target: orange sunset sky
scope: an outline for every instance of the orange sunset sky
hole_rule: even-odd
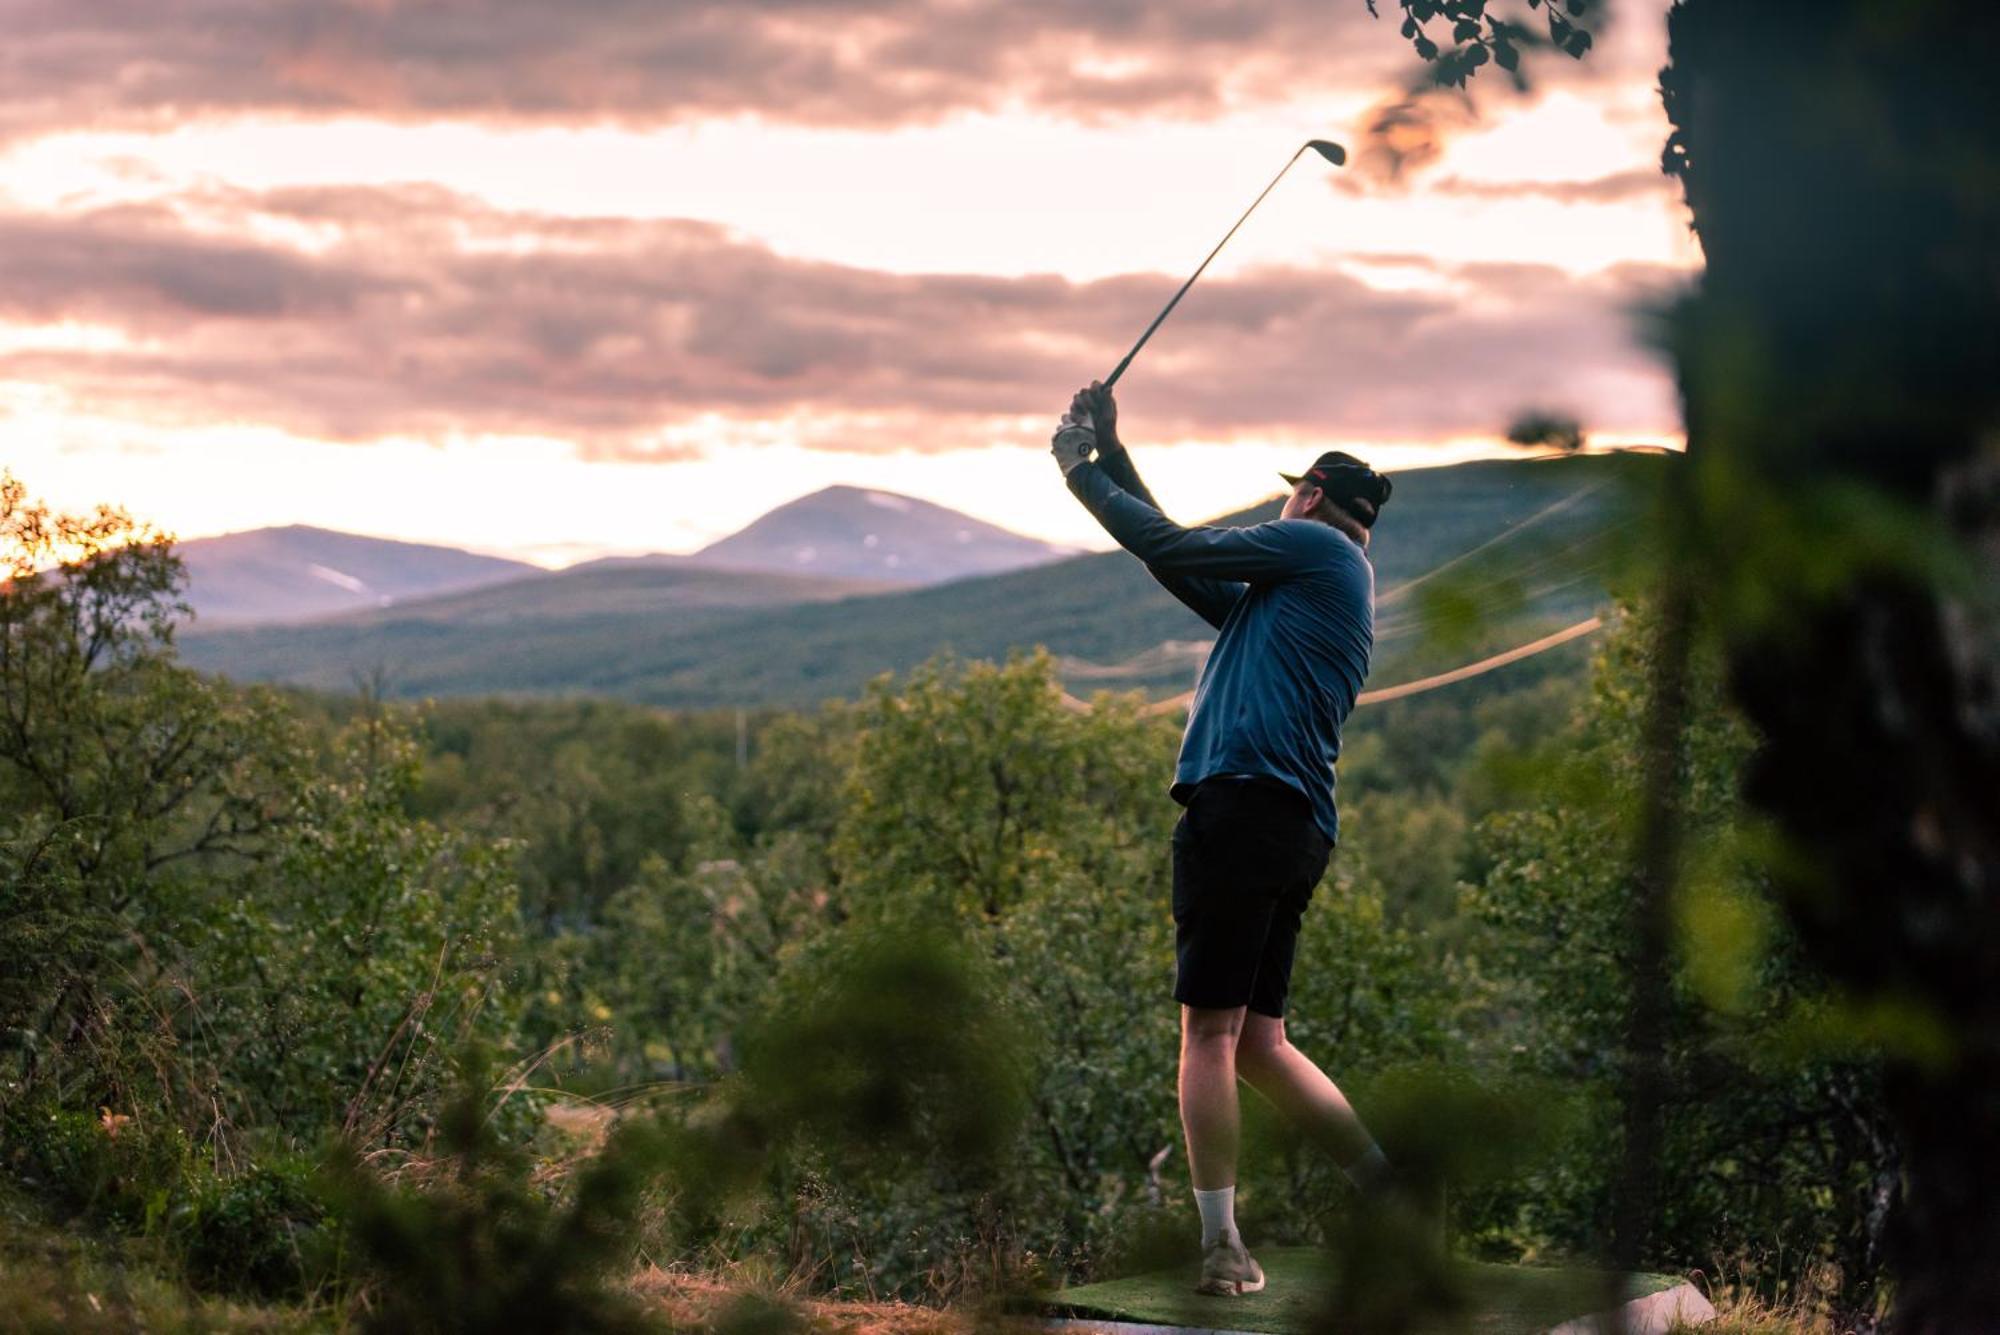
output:
[[[1388,0],[1374,21],[1362,0],[934,0],[743,0],[739,3],[549,0],[14,0],[0,94],[0,461],[38,494],[72,508],[109,500],[185,537],[291,522],[463,546],[555,565],[610,552],[691,550],[789,499],[837,482],[900,490],[1057,543],[1109,545],[1062,487],[1045,442],[1072,388],[1103,373],[1303,138],[1325,135],[1362,149],[1366,125],[1418,68]],[[1665,0],[1626,0],[1610,13],[1587,60],[1543,60],[1526,96],[1488,72],[1440,152],[1392,180],[1366,160],[1339,174],[1303,159],[1153,340],[1119,388],[1128,442],[1167,509],[1190,522],[1272,495],[1275,471],[1341,446],[1390,469],[1497,452],[1508,419],[1528,406],[1573,412],[1601,443],[1676,441],[1672,380],[1638,335],[1634,307],[1685,282],[1699,259],[1676,188],[1658,174]]]

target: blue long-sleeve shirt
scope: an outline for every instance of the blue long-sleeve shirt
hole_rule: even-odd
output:
[[[1358,544],[1328,525],[1307,519],[1281,519],[1243,528],[1179,526],[1113,480],[1114,471],[1137,485],[1136,475],[1121,452],[1107,451],[1107,466],[1085,461],[1069,473],[1068,487],[1120,545],[1142,560],[1161,583],[1220,632],[1196,688],[1171,792],[1183,805],[1201,780],[1224,772],[1276,777],[1304,794],[1324,835],[1338,842],[1334,765],[1341,748],[1341,729],[1366,677],[1373,640],[1374,569]]]

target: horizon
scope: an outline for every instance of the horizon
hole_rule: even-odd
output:
[[[611,43],[610,15],[581,10],[549,51],[520,11],[497,4],[481,42],[422,7],[329,15],[323,32],[234,11],[199,31],[169,16],[98,31],[58,7],[34,14],[19,36],[25,65],[89,39],[92,62],[0,97],[0,218],[12,282],[0,286],[0,452],[31,491],[69,509],[105,502],[191,538],[293,524],[457,547],[554,568],[608,554],[692,552],[786,502],[833,484],[897,491],[1054,544],[1101,550],[1108,542],[1061,485],[1045,445],[1072,389],[1103,374],[1300,138],[1327,133],[1351,148],[1347,169],[1294,168],[1137,360],[1120,389],[1124,433],[1155,492],[1173,514],[1225,513],[1270,494],[1260,478],[1335,448],[1393,470],[1508,454],[1506,422],[1530,409],[1573,415],[1602,444],[1679,445],[1674,384],[1639,327],[1700,265],[1678,189],[1658,171],[1664,0],[1619,5],[1588,61],[1539,60],[1527,94],[1483,80],[1469,106],[1417,136],[1370,133],[1416,71],[1407,43],[1356,0],[1278,0],[1221,28],[1181,4],[1107,31],[992,4],[898,11],[867,58],[841,58],[816,90],[784,74],[808,49],[783,16],[699,5],[657,14]],[[641,60],[704,42],[701,72],[663,84]]]
[[[697,548],[678,550],[651,548],[594,551],[561,564],[551,564],[502,550],[490,550],[422,538],[300,522],[292,522],[198,534],[171,533],[174,545],[297,529],[384,542],[413,544],[481,556],[520,561],[550,573],[571,569],[596,560],[650,557],[690,557],[744,530],[739,528]],[[1590,445],[1578,451],[1529,453],[1530,447],[1511,446],[1512,451],[1432,463],[1420,463],[1397,472],[1423,471],[1482,462],[1532,462],[1573,457],[1601,457],[1624,453],[1658,453],[1664,448],[1646,443],[1604,447]],[[744,529],[790,505],[830,491],[845,490],[881,494],[928,503],[978,520],[969,510],[889,488],[850,483],[834,483],[779,503],[745,523]],[[1051,542],[1060,559],[1119,551],[1116,543],[1101,533],[1096,545]],[[1285,492],[1276,487],[1263,496],[1185,521],[1199,525],[1283,498]],[[1034,537],[998,523],[999,528],[1022,537]]]

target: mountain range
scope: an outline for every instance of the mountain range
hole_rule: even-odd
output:
[[[1126,553],[1082,555],[915,588],[826,574],[777,573],[706,565],[702,559],[608,560],[300,625],[190,630],[181,637],[182,654],[194,666],[240,678],[344,691],[365,676],[398,696],[501,693],[614,695],[666,707],[798,705],[857,694],[878,673],[904,671],[941,650],[985,659],[1040,645],[1052,650],[1073,690],[1136,687],[1172,693],[1190,684],[1213,631],[1172,599]],[[1402,472],[1370,552],[1377,574],[1377,669],[1427,670],[1439,639],[1422,633],[1454,609],[1476,614],[1488,640],[1520,637],[1587,614],[1606,599],[1602,539],[1618,525],[1622,499],[1653,463],[1641,455],[1480,462]],[[798,549],[773,515],[763,532],[731,554],[782,554]],[[1241,525],[1275,517],[1276,500],[1208,522]],[[928,532],[956,534],[925,513]],[[861,501],[889,518],[910,513]]]
[[[649,607],[655,594],[640,592],[642,585],[668,597],[733,601],[731,590],[744,591],[747,605],[762,605],[793,589],[809,602],[808,589],[852,591],[929,584],[1021,568],[1067,556],[1070,550],[1026,537],[933,503],[881,490],[836,485],[785,504],[692,554],[603,558],[570,568],[574,572],[651,567],[771,573],[790,581],[767,585],[741,581],[682,582],[606,577],[589,584],[586,602],[609,596],[614,585]],[[442,546],[392,541],[304,526],[287,526],[192,540],[179,546],[189,574],[188,599],[201,629],[312,622],[329,616],[387,608],[533,578],[546,572],[532,565]],[[479,615],[498,615],[498,604],[488,601]],[[459,602],[445,616],[476,606]]]

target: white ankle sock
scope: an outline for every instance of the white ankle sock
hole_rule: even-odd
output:
[[[1194,1193],[1202,1222],[1202,1246],[1205,1249],[1224,1237],[1240,1240],[1233,1217],[1234,1185],[1212,1190],[1195,1189]]]
[[[1390,1173],[1390,1166],[1379,1145],[1371,1143],[1367,1150],[1344,1168],[1346,1174],[1357,1189],[1367,1193],[1377,1185]]]

